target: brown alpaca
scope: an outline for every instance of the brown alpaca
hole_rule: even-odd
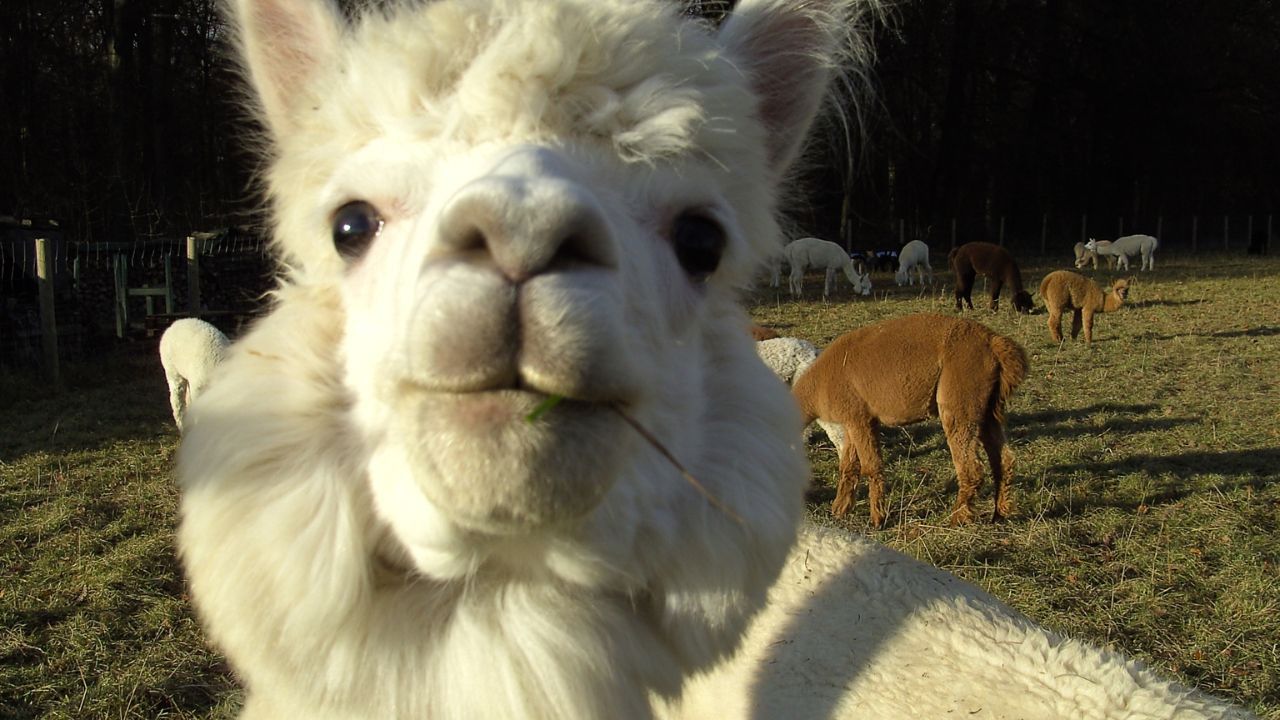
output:
[[[1039,292],[1049,311],[1048,326],[1054,342],[1062,342],[1061,320],[1064,310],[1073,310],[1071,337],[1076,338],[1083,324],[1085,343],[1091,343],[1094,314],[1098,312],[1112,312],[1120,308],[1126,299],[1131,279],[1117,279],[1106,293],[1095,282],[1079,274],[1064,270],[1050,272],[1042,281]]]
[[[940,417],[956,470],[959,492],[951,517],[953,525],[973,520],[975,499],[984,474],[976,454],[980,442],[991,465],[995,494],[993,522],[1011,513],[1010,490],[1014,458],[1004,439],[1004,406],[1027,372],[1027,353],[1016,343],[971,320],[932,314],[920,314],[880,322],[842,335],[827,348],[792,387],[807,424],[816,420],[843,424],[846,440],[839,448],[840,477],[832,513],[841,518],[851,510],[860,475],[867,475],[871,524],[882,527],[886,516],[883,471],[876,431],[880,425],[897,426]]]
[[[753,323],[749,327],[750,333],[754,340],[759,341],[774,339],[780,337],[779,333],[770,328]]]
[[[972,310],[971,293],[976,275],[981,274],[990,278],[990,309],[996,310],[1001,289],[1005,285],[1009,285],[1013,293],[1013,307],[1017,312],[1030,313],[1034,306],[1030,294],[1025,291],[1018,266],[1012,255],[1005,248],[987,242],[971,242],[952,250],[949,254],[950,265],[955,275],[955,297],[957,310],[963,310],[962,301]]]

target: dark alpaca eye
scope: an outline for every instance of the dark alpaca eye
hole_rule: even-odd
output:
[[[333,241],[335,247],[344,258],[353,259],[360,257],[368,246],[381,230],[383,221],[379,213],[370,203],[363,201],[352,201],[341,206],[334,214],[332,222]]]
[[[690,278],[697,282],[705,281],[717,268],[724,252],[726,241],[724,230],[718,222],[698,214],[685,213],[675,219],[671,228],[670,239],[678,261]]]

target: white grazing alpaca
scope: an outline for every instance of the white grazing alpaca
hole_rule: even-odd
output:
[[[871,291],[871,282],[868,275],[858,272],[847,252],[838,244],[816,238],[809,237],[795,240],[784,247],[783,252],[790,269],[790,288],[792,296],[798,298],[802,293],[803,275],[808,268],[815,268],[825,270],[823,298],[827,298],[834,286],[836,272],[841,269],[856,292],[862,295],[869,295]]]
[[[1129,267],[1129,257],[1140,255],[1142,260],[1141,270],[1154,270],[1154,251],[1158,248],[1159,242],[1154,236],[1140,234],[1120,237],[1113,241],[1099,241],[1092,238],[1085,244],[1086,249],[1094,252],[1100,256],[1114,256],[1117,262],[1117,267],[1123,271],[1127,271]]]
[[[214,369],[226,355],[229,341],[225,335],[210,323],[194,318],[184,318],[173,322],[162,335],[159,345],[159,353],[169,389],[172,414],[179,432],[183,432],[186,409],[197,396],[203,393]]]
[[[896,285],[900,286],[912,284],[910,273],[912,269],[916,269],[921,286],[925,285],[925,274],[927,270],[929,283],[933,282],[933,273],[929,258],[929,248],[925,242],[918,240],[912,240],[904,245],[899,252],[899,268],[895,276]]]
[[[894,708],[879,717],[910,717],[914,706],[990,696],[988,708],[1036,706],[1032,716],[1102,717],[1145,693],[1163,710],[1194,701],[1116,658],[1064,645],[1084,661],[1069,668],[1051,636],[981,592],[926,566],[847,534],[799,533],[808,474],[795,402],[755,354],[737,294],[765,264],[778,230],[774,215],[777,187],[800,148],[855,19],[851,0],[743,0],[718,32],[680,17],[678,3],[655,0],[444,0],[373,6],[350,26],[323,0],[234,0],[232,18],[273,151],[266,182],[274,210],[274,245],[287,269],[271,313],[234,345],[215,382],[196,405],[177,461],[182,494],[178,545],[202,625],[248,687],[243,718],[369,719],[734,717],[801,716],[753,708],[826,706],[847,716],[861,704]],[[1006,663],[1000,678],[970,669],[975,655]],[[941,613],[960,625],[919,624]],[[768,597],[775,605],[751,624]]]

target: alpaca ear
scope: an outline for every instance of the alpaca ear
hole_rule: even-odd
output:
[[[295,123],[297,114],[305,106],[308,86],[317,71],[332,61],[336,54],[341,33],[340,16],[329,0],[229,0],[231,18],[237,30],[242,64],[258,97],[266,125],[278,137],[284,136]]]
[[[833,77],[839,73],[841,62],[850,51],[851,25],[855,21],[852,0],[743,0],[731,13],[721,32],[722,41],[735,61],[747,74],[759,100],[758,114],[765,128],[769,163],[777,178],[781,178],[801,150],[809,128],[821,105]]]

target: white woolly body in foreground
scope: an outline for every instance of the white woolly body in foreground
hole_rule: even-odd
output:
[[[163,333],[159,345],[159,351],[169,389],[172,414],[179,431],[183,431],[186,409],[192,401],[204,391],[215,368],[225,357],[229,343],[227,337],[213,325],[195,318],[184,318],[176,321]]]
[[[234,345],[213,386],[196,401],[177,463],[183,498],[178,542],[200,620],[248,688],[243,718],[349,720],[551,719],[725,717],[730,705],[803,709],[879,659],[943,699],[990,693],[1037,693],[1054,699],[1042,717],[1071,701],[1079,685],[1019,655],[1000,678],[968,671],[966,653],[1007,653],[972,640],[988,632],[979,615],[905,637],[904,651],[939,671],[925,679],[902,661],[893,622],[860,620],[883,612],[927,618],[931,596],[901,590],[956,582],[944,574],[843,535],[795,543],[808,476],[797,407],[755,353],[736,299],[769,258],[778,235],[774,196],[817,111],[853,10],[847,0],[743,0],[718,34],[678,17],[678,4],[656,0],[443,0],[375,13],[347,29],[334,9],[319,0],[234,0],[233,19],[275,154],[267,176],[279,250],[288,268],[274,310]],[[793,564],[775,587],[788,553],[840,578],[884,577],[882,582],[821,586],[823,575]],[[970,590],[1031,646],[1050,636]],[[1098,655],[1085,675],[1123,676],[1126,664]],[[864,701],[902,708],[892,688],[872,690]],[[1159,684],[1154,702],[1171,709],[1183,695]],[[749,624],[772,593],[773,602],[730,665]],[[1097,702],[1133,696],[1144,675]],[[563,400],[534,421],[527,417],[552,395]],[[707,493],[703,495],[663,453],[669,451]],[[835,621],[828,632],[814,633],[804,620]],[[773,664],[761,649],[788,650]],[[802,717],[787,709],[764,717]]]

